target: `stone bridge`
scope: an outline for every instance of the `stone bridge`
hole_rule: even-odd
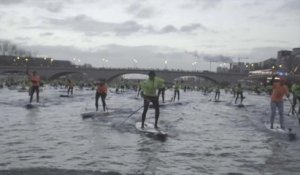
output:
[[[35,71],[44,79],[49,79],[47,80],[56,79],[64,75],[75,74],[83,74],[92,79],[97,80],[104,79],[109,82],[115,78],[121,75],[130,74],[142,74],[147,75],[150,69],[144,69],[122,68],[86,68],[78,67],[80,68],[72,67],[30,67],[29,70],[31,71]],[[205,79],[209,80],[215,83],[221,83],[226,82],[232,84],[236,83],[237,81],[248,77],[248,74],[234,73],[221,73],[202,71],[204,72],[196,71],[172,70],[168,70],[154,70],[157,76],[163,78],[167,82],[171,83],[177,78],[185,76],[192,76],[201,77]],[[22,67],[12,66],[0,66],[0,75],[11,74],[26,74],[27,66]]]

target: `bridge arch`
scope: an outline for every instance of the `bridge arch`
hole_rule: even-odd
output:
[[[215,84],[220,84],[214,79],[206,76],[198,75],[189,75],[185,76],[187,75],[181,75],[183,76],[175,77],[173,80],[174,83],[174,80],[179,79],[181,79],[183,77],[193,77],[202,78],[206,80],[208,80],[214,83]]]
[[[123,75],[134,74],[147,75],[147,73],[135,72],[121,72],[123,73],[119,73],[112,76],[105,80],[108,82],[111,82],[112,81],[116,78]]]

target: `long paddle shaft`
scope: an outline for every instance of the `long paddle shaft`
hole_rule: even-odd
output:
[[[142,106],[135,111],[130,114],[124,121],[119,124],[120,125],[121,125],[126,122],[129,118],[137,112],[145,106]]]
[[[209,95],[209,100],[207,101],[212,101],[213,97],[214,97],[215,93],[213,93]]]
[[[300,126],[300,118],[298,112],[296,110],[294,111],[298,119],[298,122]],[[288,102],[289,101],[291,105],[293,105],[292,101],[288,98]]]

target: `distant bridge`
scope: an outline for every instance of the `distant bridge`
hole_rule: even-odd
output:
[[[86,68],[78,67],[80,68],[70,67],[30,67],[29,70],[31,71],[35,71],[44,79],[49,79],[47,80],[56,79],[64,75],[75,74],[85,74],[88,78],[96,80],[104,79],[109,82],[115,78],[122,75],[129,74],[142,74],[147,75],[150,69],[116,68]],[[248,74],[244,73],[222,73],[210,72],[202,71],[204,72],[195,71],[171,70],[154,70],[157,76],[163,78],[167,82],[173,82],[177,78],[185,76],[192,76],[201,77],[205,79],[209,80],[215,83],[221,83],[226,82],[230,84],[233,84],[240,80],[248,77]],[[0,75],[9,74],[25,74],[27,69],[25,65],[24,67],[18,66],[0,66]]]

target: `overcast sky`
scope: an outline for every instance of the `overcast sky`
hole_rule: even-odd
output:
[[[7,40],[38,54],[48,56],[57,59],[72,60],[76,58],[81,60],[81,64],[86,63],[91,64],[95,67],[124,67],[155,68],[210,70],[210,61],[212,61],[212,70],[223,62],[238,61],[238,57],[242,61],[251,62],[260,61],[276,56],[278,50],[300,47],[300,0],[62,0],[0,0],[0,40]],[[108,60],[104,63],[103,59]]]

